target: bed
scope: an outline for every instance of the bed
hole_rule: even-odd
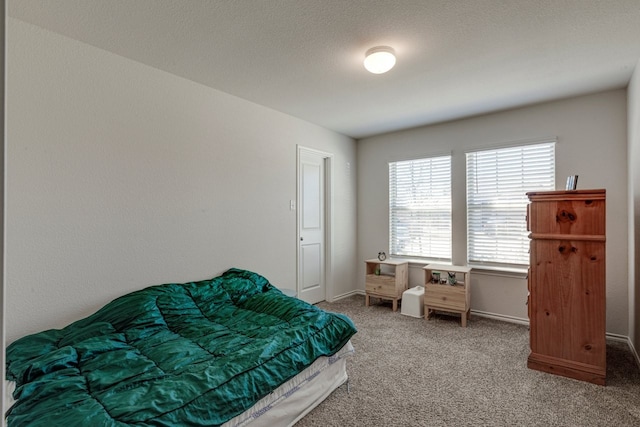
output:
[[[125,295],[111,302],[92,315],[59,330],[49,330],[19,339],[7,347],[7,377],[15,386],[12,396],[15,400],[6,414],[7,426],[173,426],[292,425],[347,380],[345,359],[354,351],[349,339],[357,332],[350,319],[340,314],[327,312],[297,299],[284,295],[264,277],[246,270],[231,269],[220,276],[206,281],[154,286]]]

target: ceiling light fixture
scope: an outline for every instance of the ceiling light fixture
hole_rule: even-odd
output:
[[[379,46],[368,49],[365,55],[364,66],[369,72],[375,74],[381,74],[386,72],[393,68],[396,62],[395,52],[393,48],[386,46]]]

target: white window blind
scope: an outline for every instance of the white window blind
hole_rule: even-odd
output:
[[[451,260],[451,155],[395,162],[389,163],[390,249],[391,255],[423,257],[439,260]]]
[[[479,264],[503,266],[522,266],[529,264],[529,241],[526,229],[526,206],[528,202],[526,192],[535,191],[549,191],[555,189],[555,141],[467,153],[467,255],[469,264]]]

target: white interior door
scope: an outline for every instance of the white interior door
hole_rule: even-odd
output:
[[[299,154],[298,175],[298,186],[299,190],[298,199],[298,297],[303,300],[312,304],[325,300],[326,296],[325,269],[325,160],[326,156],[321,153],[300,149]]]

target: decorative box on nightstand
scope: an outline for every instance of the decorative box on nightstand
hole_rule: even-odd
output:
[[[424,297],[425,319],[429,319],[435,310],[448,312],[459,313],[461,316],[461,326],[466,327],[470,314],[470,267],[448,265],[432,264],[423,267],[425,279],[425,290]],[[452,275],[451,279],[449,276],[450,272]]]
[[[380,299],[391,300],[393,303],[393,311],[397,311],[398,305],[398,300],[402,300],[402,294],[408,287],[408,261],[388,260],[381,261],[377,259],[371,259],[366,261],[366,273],[365,288],[366,294],[365,301],[365,305],[369,307],[370,301],[370,297],[375,297]]]

